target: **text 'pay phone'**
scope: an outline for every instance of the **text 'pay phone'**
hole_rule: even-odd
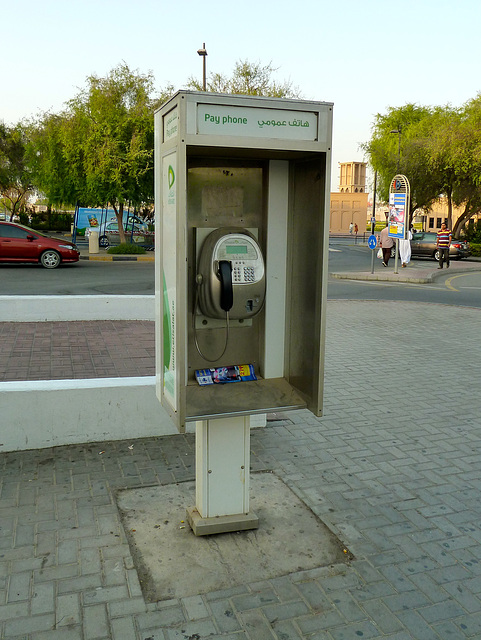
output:
[[[243,320],[251,318],[260,312],[264,304],[266,287],[264,258],[258,243],[253,234],[242,228],[224,228],[213,230],[205,239],[200,251],[196,280],[196,301],[194,311],[194,317],[197,312],[197,307],[202,314],[209,318],[226,319],[227,329],[229,320]]]

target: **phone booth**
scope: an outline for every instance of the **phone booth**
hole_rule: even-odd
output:
[[[189,421],[196,424],[196,507],[188,510],[189,522],[197,535],[257,527],[257,517],[248,510],[250,416],[307,407],[317,416],[322,413],[329,221],[332,103],[180,91],[156,111],[155,120],[156,298],[156,386],[158,398],[181,433]]]

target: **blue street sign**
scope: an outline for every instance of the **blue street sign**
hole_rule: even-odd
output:
[[[368,241],[368,247],[373,250],[376,248],[377,244],[377,239],[375,235],[370,235]]]

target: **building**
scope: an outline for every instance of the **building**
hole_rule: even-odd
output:
[[[425,231],[437,231],[440,229],[442,221],[447,223],[448,217],[448,205],[447,198],[443,197],[434,203],[428,212],[417,210],[414,215],[414,221],[415,227],[419,228]],[[464,212],[464,206],[460,207],[453,205],[452,210],[452,228],[458,219]],[[471,217],[469,224],[473,224],[481,219],[481,214],[478,213]]]
[[[362,162],[350,162],[346,163],[340,163],[340,171],[339,192],[331,192],[330,207],[330,231],[336,233],[349,233],[350,224],[357,225],[360,233],[365,233],[367,224],[368,194],[366,191],[366,163]]]
[[[368,194],[366,190],[366,162],[348,162],[340,164],[339,192],[330,192],[330,233],[349,233],[350,224],[358,225],[359,233],[366,232],[368,222],[372,215],[372,202],[368,202]],[[434,203],[428,212],[417,210],[414,215],[413,223],[416,229],[427,231],[439,231],[442,222],[447,222],[448,212],[447,199],[443,197]],[[377,202],[375,216],[376,221],[383,222],[387,219],[388,207],[386,203]],[[464,207],[453,206],[452,215],[452,227],[464,211]],[[481,213],[471,217],[470,225],[481,219]]]
[[[366,174],[366,163],[362,162],[351,162],[347,163],[340,163],[340,172],[339,193],[361,193],[365,192]]]

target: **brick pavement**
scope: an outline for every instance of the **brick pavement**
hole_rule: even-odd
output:
[[[253,578],[242,586],[197,595],[150,604],[145,603],[115,502],[117,488],[158,485],[194,478],[194,438],[188,435],[0,454],[0,638],[11,640],[249,640],[350,640],[355,638],[401,640],[445,640],[481,637],[481,464],[481,397],[478,391],[481,365],[479,338],[480,310],[428,304],[332,301],[328,303],[325,416],[317,419],[306,411],[291,412],[251,434],[252,471],[272,470],[334,531],[356,556],[352,563],[299,572],[264,581]]]
[[[147,376],[155,375],[154,323],[147,321],[119,321],[104,320],[84,322],[80,321],[52,322],[0,322],[0,381],[97,378],[112,377]]]

